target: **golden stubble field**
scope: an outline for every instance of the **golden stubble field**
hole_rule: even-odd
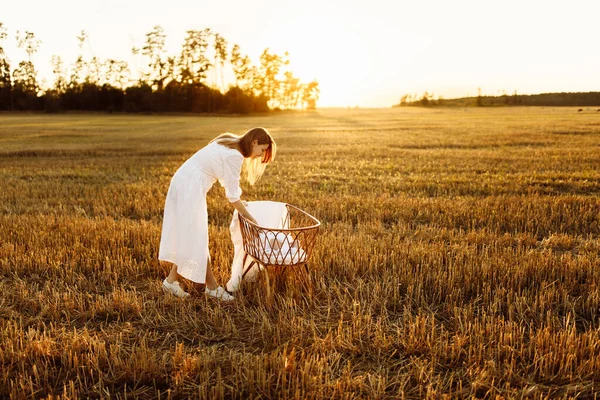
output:
[[[600,113],[578,113],[573,108],[453,109],[330,110],[270,116],[236,117],[0,114],[0,398],[332,398],[594,398],[600,389]],[[308,275],[291,272],[278,278],[269,297],[264,276],[245,286],[234,305],[206,299],[198,288],[192,288],[195,297],[183,301],[164,295],[159,286],[167,271],[157,261],[163,205],[171,176],[182,162],[224,130],[240,133],[253,126],[268,127],[279,145],[278,157],[255,188],[243,186],[246,200],[270,199],[295,204],[323,221]],[[217,184],[209,194],[211,252],[220,284],[228,281],[232,249],[228,228],[233,210]]]

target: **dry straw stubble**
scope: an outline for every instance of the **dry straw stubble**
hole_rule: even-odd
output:
[[[0,397],[185,398],[306,398],[573,397],[594,397],[600,378],[599,287],[600,180],[598,115],[578,115],[570,109],[507,109],[475,110],[333,110],[268,117],[205,118],[168,116],[0,115],[0,268],[1,274]],[[206,300],[197,289],[187,302],[163,296],[159,286],[165,271],[156,260],[163,204],[170,177],[184,160],[222,131],[238,132],[260,124],[271,129],[280,148],[279,156],[255,188],[243,187],[247,198],[291,202],[319,218],[324,223],[310,265],[311,274],[291,273],[277,279],[274,295],[269,298],[264,276],[246,286],[233,306]],[[232,210],[219,187],[209,193],[211,251],[219,282],[227,281],[232,252],[228,229]]]

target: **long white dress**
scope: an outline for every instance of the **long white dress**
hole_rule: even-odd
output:
[[[218,180],[225,189],[226,196],[231,203],[239,200],[242,193],[239,183],[244,156],[237,150],[228,148],[213,141],[197,152],[184,163],[172,177],[165,204],[161,238],[158,259],[171,262],[177,265],[179,274],[185,278],[198,283],[205,283],[207,266],[207,262],[209,258],[208,237],[208,218],[206,198],[207,193],[214,183]]]

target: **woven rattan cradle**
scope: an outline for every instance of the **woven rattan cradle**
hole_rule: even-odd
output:
[[[286,203],[287,213],[280,229],[262,227],[250,221],[240,214],[238,215],[245,254],[242,266],[246,265],[247,258],[251,257],[252,261],[243,273],[242,278],[257,264],[265,267],[285,267],[306,266],[312,252],[320,225],[320,221],[313,216],[295,206]]]

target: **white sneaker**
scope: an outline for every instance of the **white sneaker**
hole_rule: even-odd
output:
[[[223,301],[231,301],[235,300],[235,297],[228,293],[223,287],[220,286],[215,289],[211,290],[207,288],[205,289],[205,293],[210,296],[217,298]]]
[[[166,278],[165,279],[162,284],[162,288],[165,293],[169,293],[177,297],[181,298],[185,298],[189,296],[190,296],[190,294],[184,291],[180,286],[179,282],[178,281],[172,282],[174,283],[169,283]]]

